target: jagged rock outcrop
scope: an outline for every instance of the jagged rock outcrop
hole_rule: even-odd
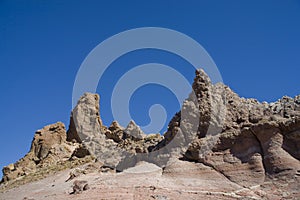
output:
[[[103,125],[101,120],[99,106],[99,102],[100,98],[98,94],[86,93],[78,100],[78,102],[76,106],[71,113],[70,126],[68,133],[68,140],[75,140],[82,143],[82,148],[86,149],[89,153],[99,161],[107,165],[116,166],[122,157],[122,151],[117,147],[117,143],[113,140],[108,138],[105,133],[110,130]]]
[[[299,120],[300,116],[299,109],[299,96],[294,98],[284,97],[277,102],[268,104],[267,102],[261,103],[254,99],[247,99],[241,98],[229,88],[222,84],[212,85],[207,81],[200,81],[194,83],[193,87],[203,97],[207,97],[206,93],[211,95],[211,102],[217,100],[218,104],[224,106],[226,114],[223,120],[222,128],[219,134],[209,134],[208,125],[215,127],[214,123],[211,119],[215,117],[214,113],[208,114],[210,110],[214,110],[213,104],[205,103],[204,109],[201,103],[199,103],[200,111],[205,116],[200,118],[199,129],[199,137],[192,141],[185,155],[185,159],[203,163],[212,167],[234,182],[245,186],[249,186],[262,183],[273,174],[277,177],[284,176],[295,177],[297,172],[300,168],[300,164],[298,155],[299,150],[295,145],[295,138],[292,140],[286,139],[288,135],[297,135],[300,125]],[[225,92],[225,99],[219,98],[215,98],[216,94],[216,90],[220,90]],[[211,107],[204,110],[205,106]],[[208,86],[204,87],[205,82]],[[199,83],[198,87],[195,83]]]
[[[296,177],[299,169],[299,145],[296,144],[299,139],[299,119],[300,115],[299,110],[299,96],[294,98],[284,97],[277,102],[269,104],[265,102],[261,103],[254,99],[249,99],[241,98],[228,87],[220,83],[213,85],[203,70],[198,70],[193,85],[194,95],[191,95],[184,103],[181,112],[177,112],[169,124],[168,130],[164,135],[164,139],[152,150],[158,150],[165,149],[159,154],[170,154],[175,149],[181,149],[175,153],[175,157],[180,157],[186,144],[182,141],[189,141],[189,146],[183,156],[185,160],[194,161],[204,164],[211,167],[221,173],[230,180],[243,186],[250,186],[263,183],[267,179],[274,175],[277,177]],[[191,116],[196,115],[199,113],[199,122],[191,121]],[[188,117],[184,117],[184,112],[188,104],[194,106],[189,106]],[[197,134],[193,133],[195,124],[197,127]],[[167,147],[172,143],[177,145],[171,147]]]
[[[171,142],[175,137],[178,133],[182,133],[181,141],[186,141],[182,144],[178,144],[181,148],[186,150],[186,146],[196,138],[202,138],[206,136],[216,135],[220,133],[223,125],[226,112],[225,106],[225,90],[221,84],[213,85],[208,77],[203,70],[200,69],[196,71],[196,75],[194,79],[193,87],[193,91],[187,99],[183,103],[182,108],[180,112],[176,113],[169,124],[167,132],[164,135],[164,140],[156,148],[161,148],[165,146]]]
[[[59,123],[47,126],[36,132],[29,153],[17,162],[4,168],[2,182],[7,182],[34,172],[61,164],[70,163],[87,158],[95,158],[104,168],[122,171],[144,161],[155,164],[163,170],[162,175],[171,177],[175,174],[183,180],[192,180],[194,184],[201,175],[202,179],[209,182],[209,177],[213,177],[216,184],[219,180],[227,184],[224,188],[239,189],[245,187],[251,192],[252,186],[262,185],[267,189],[284,187],[293,193],[297,193],[300,177],[300,95],[293,98],[286,96],[274,103],[260,102],[254,99],[241,98],[227,86],[221,83],[213,84],[203,70],[197,70],[193,85],[193,91],[183,103],[182,108],[170,121],[167,132],[163,135],[157,134],[145,135],[134,121],[129,122],[127,128],[121,127],[116,120],[108,127],[104,126],[101,120],[99,106],[100,97],[96,94],[86,93],[80,98],[71,115],[69,129],[67,133],[63,124]],[[266,186],[268,182],[275,185]],[[267,195],[254,194],[260,197]],[[74,166],[67,164],[68,168]]]
[[[124,131],[128,136],[128,137],[132,136],[134,139],[139,140],[143,140],[146,136],[140,128],[133,120],[131,120]]]
[[[142,131],[138,125],[137,126],[133,120],[129,122],[128,127],[124,128],[119,125],[117,121],[113,121],[106,132],[105,133],[108,139],[112,139],[114,142],[118,143],[117,146],[129,152],[134,153],[147,153],[159,142],[163,139],[163,135],[162,137],[159,133],[157,134],[149,134],[147,135]]]
[[[70,125],[68,132],[68,141],[70,141],[74,139],[79,142],[81,142],[86,139],[88,138],[97,137],[104,132],[105,132],[106,128],[102,124],[101,118],[100,117],[99,102],[100,98],[98,94],[85,93],[78,101],[77,105],[76,106],[73,110],[71,114]]]
[[[85,149],[99,161],[106,165],[114,168],[123,160],[127,157],[137,153],[147,153],[150,146],[155,146],[158,142],[162,140],[162,136],[159,134],[148,135],[144,134],[140,128],[136,125],[134,121],[130,121],[128,125],[125,129],[118,124],[115,120],[108,128],[102,124],[99,108],[99,102],[100,98],[99,95],[90,93],[85,93],[80,99],[72,112],[68,134],[68,140],[70,141],[75,140],[82,143],[82,148]]]
[[[106,132],[105,131],[105,135],[108,136],[106,137],[113,140],[118,143],[122,141],[124,138],[124,128],[120,126],[118,122],[117,121],[113,121]]]
[[[11,164],[3,168],[3,177],[2,182],[5,182],[16,179],[16,178],[46,170],[51,167],[58,165],[63,165],[63,163],[68,161],[72,156],[73,153],[78,146],[78,144],[69,142],[66,141],[66,130],[64,124],[60,122],[54,124],[48,125],[41,129],[36,131],[31,145],[30,151],[22,158],[14,164]]]

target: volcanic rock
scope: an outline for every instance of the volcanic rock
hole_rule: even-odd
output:
[[[219,134],[210,133],[210,130],[206,127],[216,124],[220,127],[218,123],[214,123],[214,114],[210,114],[210,117],[205,117],[203,122],[200,117],[199,130],[200,134],[196,139],[192,141],[188,149],[185,154],[186,159],[202,163],[213,168],[224,175],[230,180],[243,186],[252,186],[257,184],[261,184],[272,175],[276,175],[276,177],[294,177],[296,172],[300,168],[299,155],[299,148],[296,147],[297,133],[299,133],[299,120],[300,116],[297,111],[299,107],[298,96],[294,98],[284,97],[274,103],[260,103],[254,99],[247,99],[241,98],[229,88],[221,83],[204,89],[211,95],[211,103],[218,99],[218,104],[225,109],[221,112],[226,112],[223,119],[222,128]],[[205,103],[206,108],[207,112],[202,112],[200,102],[200,112],[206,115],[209,110],[215,110],[213,104]],[[216,98],[216,91],[225,91],[225,98]],[[193,89],[196,91],[201,91],[203,84],[198,84],[200,89]],[[294,135],[293,139],[288,139],[287,135]],[[199,92],[201,96],[208,97],[203,92]]]
[[[227,86],[221,83],[213,84],[203,70],[197,70],[193,85],[193,91],[183,103],[181,111],[177,112],[169,123],[168,130],[163,136],[158,133],[146,135],[133,120],[124,129],[115,120],[108,128],[103,125],[100,115],[99,104],[100,97],[96,94],[85,93],[79,100],[71,115],[69,129],[67,133],[63,124],[59,123],[47,126],[36,132],[29,152],[26,156],[18,161],[3,168],[2,188],[11,185],[21,178],[29,177],[35,174],[43,174],[45,178],[49,173],[43,173],[49,169],[58,171],[87,163],[95,165],[87,174],[81,172],[98,190],[91,189],[91,197],[100,194],[108,198],[128,198],[145,199],[162,197],[168,198],[249,199],[263,199],[300,198],[299,188],[300,181],[300,95],[293,98],[285,96],[274,103],[260,102],[255,99],[247,99],[240,97]],[[74,193],[80,193],[85,188],[74,184]],[[121,173],[106,173],[108,178],[101,175],[107,169]],[[113,196],[116,190],[124,191],[117,197]],[[70,180],[79,178],[76,174],[70,174]],[[5,197],[15,196],[10,190]],[[65,185],[66,176],[61,175]],[[93,157],[98,161],[96,166]],[[62,194],[58,197],[67,198]],[[28,179],[32,181],[39,179]]]
[[[38,170],[47,168],[53,166],[57,165],[57,163],[67,161],[71,156],[77,145],[70,143],[66,141],[66,132],[64,124],[60,122],[54,124],[48,125],[41,129],[36,131],[31,145],[30,151],[21,159],[14,164],[11,164],[3,168],[3,177],[2,182],[6,182],[10,180],[13,180],[19,177],[34,173]]]
[[[124,131],[127,135],[127,137],[133,137],[134,140],[141,140],[145,138],[146,136],[140,128],[133,120],[131,120]]]

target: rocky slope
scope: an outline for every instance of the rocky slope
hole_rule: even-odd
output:
[[[74,183],[80,192],[75,191],[77,199],[96,199],[100,196],[104,199],[178,199],[178,195],[183,198],[234,199],[276,199],[285,198],[296,199],[300,198],[299,188],[300,172],[300,95],[292,98],[286,96],[274,103],[261,103],[254,99],[241,98],[227,86],[220,83],[213,85],[203,70],[197,70],[193,85],[193,92],[184,102],[181,111],[177,113],[170,122],[167,132],[162,136],[158,134],[145,135],[132,120],[126,128],[122,127],[115,121],[108,127],[104,126],[101,120],[99,106],[99,95],[86,93],[81,97],[71,115],[69,128],[66,132],[64,125],[60,122],[45,127],[35,133],[31,148],[28,154],[17,162],[3,168],[3,176],[0,188],[0,199],[12,199],[16,191],[20,194],[18,198],[50,199],[73,198],[69,195],[72,182],[83,178],[90,186],[87,191]],[[43,193],[37,192],[39,187],[47,182],[58,180],[53,186],[44,186]],[[51,179],[50,175],[54,175],[58,179]],[[21,186],[14,189],[9,189],[16,186]],[[47,181],[43,178],[48,176]]]

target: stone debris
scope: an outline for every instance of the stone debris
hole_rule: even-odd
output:
[[[89,189],[90,189],[90,188],[87,181],[81,180],[77,180],[73,182],[73,192],[69,194],[80,194],[80,193]]]

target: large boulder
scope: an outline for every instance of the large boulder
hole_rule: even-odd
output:
[[[122,157],[122,150],[117,147],[117,143],[113,140],[108,138],[105,133],[108,131],[108,128],[103,125],[100,115],[99,104],[100,96],[97,94],[88,93],[84,93],[80,98],[76,106],[71,113],[70,126],[68,133],[68,140],[70,141],[75,140],[83,144],[83,147],[87,149],[89,153],[93,156],[99,161],[109,166],[114,167],[116,166]]]
[[[88,138],[97,137],[102,134],[103,136],[104,129],[107,129],[102,124],[99,107],[99,102],[100,98],[98,94],[86,93],[84,93],[80,98],[75,108],[72,110],[70,122],[70,126],[68,132],[68,141],[74,140],[74,139],[79,142],[81,142],[86,139]]]

